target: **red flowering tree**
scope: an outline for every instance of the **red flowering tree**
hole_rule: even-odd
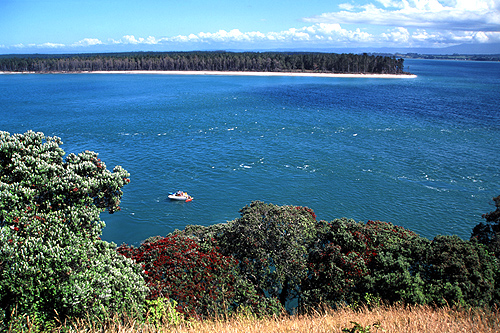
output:
[[[231,311],[235,307],[236,287],[236,271],[237,261],[232,257],[220,254],[216,245],[203,248],[195,240],[178,235],[173,235],[162,238],[156,237],[147,240],[137,248],[121,245],[117,251],[143,265],[146,283],[150,289],[149,299],[156,299],[160,297],[165,297],[177,301],[179,311],[189,316],[198,317],[212,316],[217,314]]]

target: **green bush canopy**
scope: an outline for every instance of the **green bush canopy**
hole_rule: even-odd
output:
[[[290,307],[290,301],[296,300],[301,311],[324,303],[334,307],[340,304],[355,304],[365,302],[368,297],[393,303],[397,302],[438,305],[451,304],[470,306],[488,306],[498,302],[499,268],[497,259],[487,251],[484,245],[475,240],[465,241],[456,236],[437,236],[431,241],[404,228],[380,221],[357,222],[350,219],[336,219],[330,222],[316,221],[314,213],[307,207],[281,206],[255,201],[241,210],[241,217],[232,221],[207,227],[197,226],[188,226],[182,231],[175,232],[195,239],[202,244],[215,239],[220,252],[226,256],[232,256],[237,259],[240,278],[252,285],[259,295],[279,300],[283,306]]]

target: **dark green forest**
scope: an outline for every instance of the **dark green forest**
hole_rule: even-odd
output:
[[[404,74],[404,59],[388,56],[360,54],[315,53],[253,52],[236,53],[232,52],[180,52],[158,53],[142,53],[133,53],[85,54],[75,55],[25,55],[0,57],[0,71],[13,72],[37,72],[41,73],[60,72],[105,71],[133,71],[137,70],[158,71],[242,71],[265,72],[304,72],[327,73],[351,73]]]

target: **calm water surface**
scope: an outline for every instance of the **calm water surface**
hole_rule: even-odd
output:
[[[481,214],[493,210],[492,196],[500,195],[500,63],[405,60],[409,70],[419,76],[414,79],[195,76],[94,74],[38,75],[0,75],[0,130],[18,134],[30,129],[61,137],[66,153],[95,150],[110,169],[120,164],[131,173],[131,183],[125,187],[121,213],[101,215],[107,224],[102,238],[119,244],[123,242],[136,244],[152,235],[164,235],[187,224],[209,225],[235,219],[242,207],[256,199],[281,205],[290,204],[307,206],[313,209],[321,220],[347,217],[362,221],[382,220],[406,227],[430,239],[438,234],[456,234],[468,240],[472,227],[481,221]],[[186,190],[196,198],[190,203],[170,202],[166,195],[178,189]]]

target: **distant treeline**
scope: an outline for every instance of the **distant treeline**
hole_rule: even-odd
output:
[[[500,61],[500,54],[483,54],[485,55],[477,54],[473,55],[465,54],[439,55],[441,54],[429,54],[408,53],[406,54],[395,55],[401,57],[413,59],[424,59],[447,60],[456,60],[479,61]]]
[[[230,52],[180,52],[158,53],[142,53],[91,54],[69,55],[39,55],[0,57],[0,71],[21,72],[68,72],[91,71],[125,71],[144,70],[167,71],[244,71],[267,72],[308,72],[331,73],[359,73],[404,74],[404,59],[388,56],[360,54],[313,53],[255,52],[234,53]]]

